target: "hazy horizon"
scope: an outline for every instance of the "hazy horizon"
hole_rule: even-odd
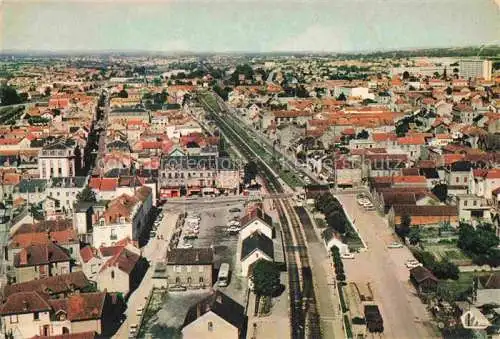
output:
[[[493,42],[500,43],[500,10],[493,0],[312,0],[308,1],[256,0],[227,1],[223,0],[179,0],[139,2],[114,0],[105,2],[85,1],[35,1],[5,0],[1,8],[0,52],[47,52],[56,53],[119,52],[194,53],[328,53],[384,51],[392,50],[476,46]]]

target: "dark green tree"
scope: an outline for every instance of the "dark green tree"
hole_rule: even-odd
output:
[[[0,86],[0,104],[3,105],[9,105],[18,104],[22,102],[21,98],[18,94],[15,88],[12,87],[7,85],[4,85]]]
[[[265,260],[259,260],[254,266],[251,274],[251,278],[254,285],[254,291],[256,295],[261,296],[272,296],[279,290],[280,286],[280,272],[278,268],[275,263]]]
[[[128,98],[128,92],[124,89],[123,89],[118,93],[118,97],[123,98]]]
[[[446,184],[438,184],[432,188],[432,192],[441,202],[445,202],[447,198],[448,194],[448,188]]]
[[[96,197],[95,193],[91,190],[89,186],[86,186],[82,191],[77,194],[77,201],[80,202],[96,202]]]
[[[408,236],[410,232],[411,221],[411,217],[409,214],[405,214],[403,215],[402,215],[400,223],[396,228],[396,233],[403,239]]]

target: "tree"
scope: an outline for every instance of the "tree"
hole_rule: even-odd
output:
[[[47,86],[44,91],[44,95],[46,96],[50,96],[51,94],[51,87],[49,87]]]
[[[256,295],[261,296],[271,296],[275,294],[280,288],[280,272],[278,268],[275,263],[265,260],[259,260],[254,266],[251,275],[251,279],[254,285],[254,291]]]
[[[363,129],[363,130],[358,133],[356,137],[356,139],[368,139],[369,135],[368,131],[367,131]]]
[[[21,98],[18,94],[15,88],[12,87],[7,85],[2,85],[0,88],[0,104],[3,105],[9,105],[18,104],[22,102]]]
[[[123,98],[128,98],[128,92],[124,89],[123,89],[118,93],[118,97]]]
[[[410,75],[408,71],[404,71],[403,74],[403,80],[405,80],[409,79]]]
[[[447,87],[445,91],[448,96],[452,94],[453,92],[452,88],[451,87]]]
[[[411,221],[411,217],[409,214],[405,214],[401,216],[401,220],[400,223],[398,227],[396,227],[396,233],[403,239],[408,236],[408,235],[410,232]]]
[[[96,202],[96,197],[95,193],[91,190],[89,186],[86,186],[82,191],[77,194],[77,201],[80,202]]]
[[[415,245],[419,243],[421,239],[421,236],[420,229],[415,227],[411,229],[408,236],[409,237],[409,241],[411,245]]]
[[[340,93],[340,94],[337,98],[337,100],[342,101],[346,101],[347,99],[344,93]]]
[[[258,174],[258,168],[255,162],[251,161],[244,165],[244,182],[245,184],[249,184],[251,181],[255,179],[257,174]]]
[[[448,194],[447,195],[448,189],[446,184],[438,184],[432,188],[432,192],[441,202],[445,202],[447,198]]]

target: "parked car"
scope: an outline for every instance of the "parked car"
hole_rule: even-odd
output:
[[[184,242],[180,244],[177,247],[177,248],[182,249],[188,249],[193,248],[193,245],[189,243]]]
[[[399,248],[403,248],[403,245],[401,243],[397,242],[393,242],[387,246],[389,247],[387,248],[394,249]]]
[[[156,236],[156,232],[153,230],[151,231],[150,232],[150,238],[154,238]]]
[[[237,207],[229,209],[229,212],[233,213],[237,213],[241,212],[241,209],[239,208],[235,208]]]
[[[232,226],[227,229],[227,231],[230,232],[228,233],[233,235],[239,233],[240,229],[240,228],[236,226]]]
[[[354,254],[350,253],[344,253],[346,254],[341,254],[341,258],[344,259],[353,259],[355,258]]]
[[[142,307],[138,307],[136,311],[136,315],[139,317],[141,316],[144,310],[144,308]]]

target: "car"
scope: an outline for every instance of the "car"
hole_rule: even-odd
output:
[[[387,248],[394,249],[399,248],[403,248],[403,245],[401,243],[397,242],[393,242],[387,246],[389,247]]]
[[[136,334],[138,329],[138,325],[136,324],[132,324],[129,326],[129,330],[130,334]]]
[[[237,213],[241,212],[241,209],[239,208],[235,208],[237,207],[229,209],[229,212],[233,213]]]
[[[156,232],[153,230],[151,231],[150,232],[150,238],[154,238],[156,236]]]
[[[344,253],[346,254],[341,254],[341,258],[344,259],[353,259],[355,258],[354,254],[350,253]]]
[[[139,318],[141,316],[144,310],[144,307],[138,307],[136,311],[136,314]]]
[[[376,208],[372,205],[365,205],[364,207],[365,211],[374,211],[375,209]]]
[[[418,262],[416,263],[406,263],[406,267],[409,269],[411,269],[421,266],[423,266],[423,264]]]
[[[184,242],[180,244],[177,247],[177,248],[182,249],[188,249],[193,248],[193,245],[189,243]]]

